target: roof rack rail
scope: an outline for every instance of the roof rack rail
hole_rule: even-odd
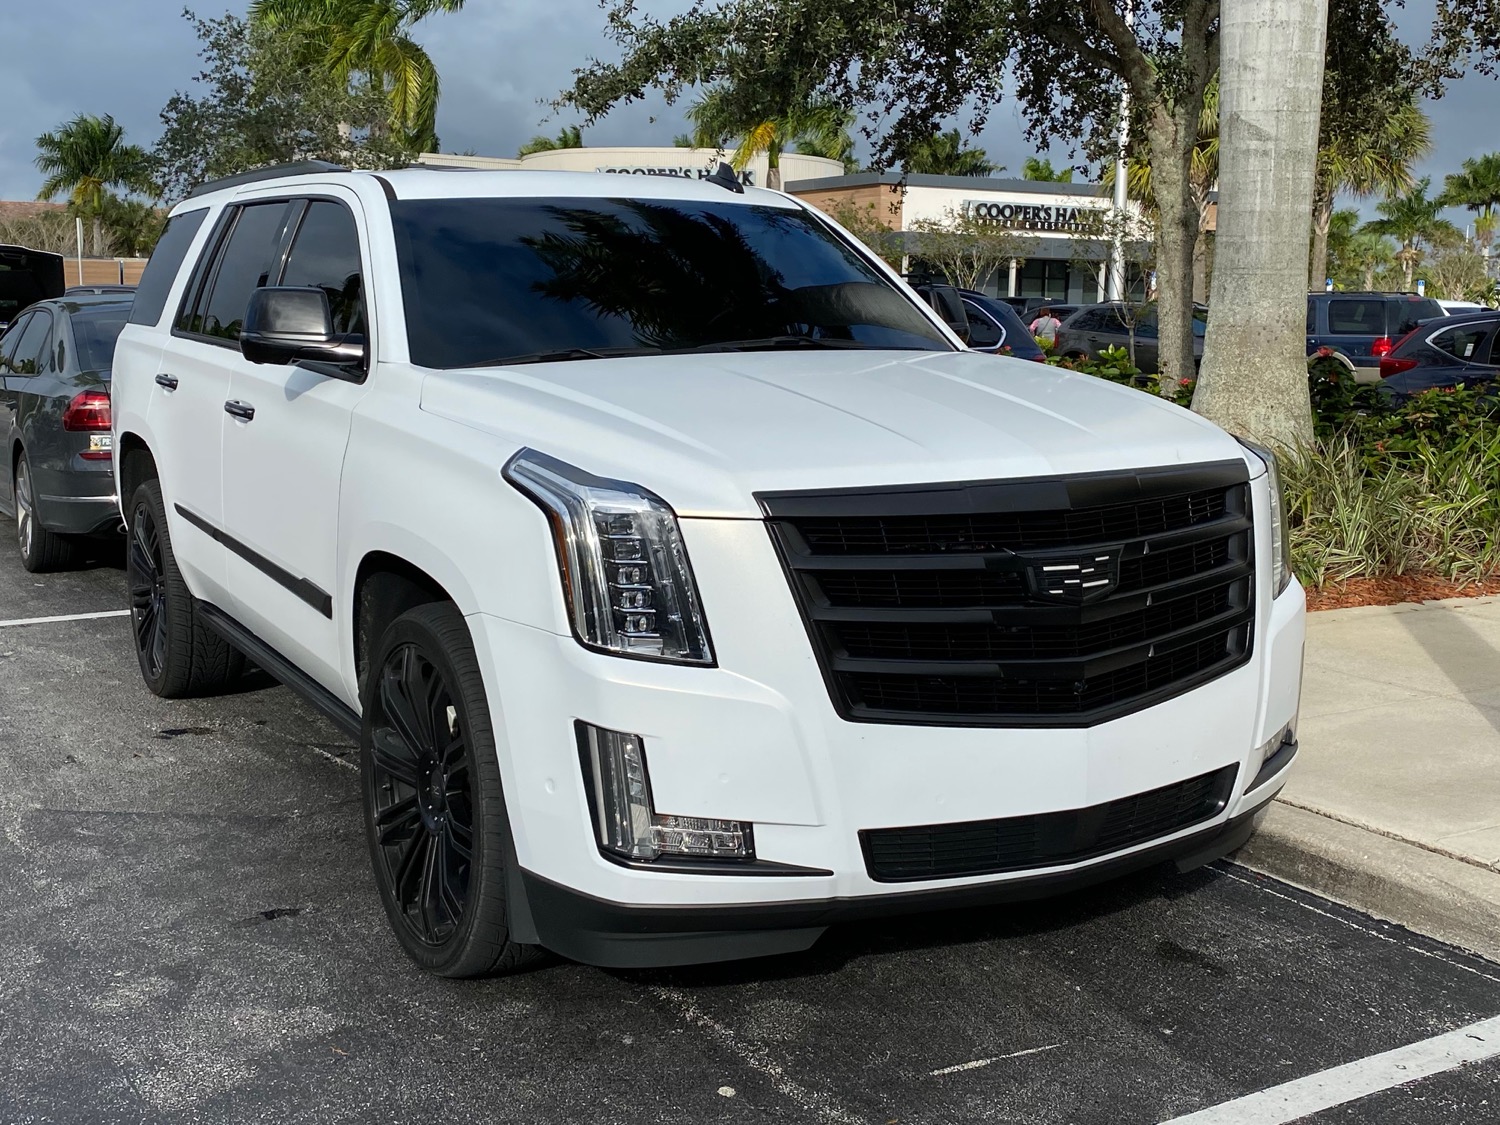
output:
[[[187,199],[227,188],[273,179],[291,176],[350,171],[347,167],[323,160],[304,160],[265,167],[205,182],[188,192]]]

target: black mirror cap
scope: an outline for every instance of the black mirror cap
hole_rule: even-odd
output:
[[[252,362],[266,364],[287,364],[300,360],[318,361],[339,364],[364,363],[366,346],[362,340],[349,340],[334,332],[331,311],[326,293],[317,287],[261,287],[252,292],[240,337],[241,353]]]

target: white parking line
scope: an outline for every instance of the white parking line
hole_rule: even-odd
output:
[[[0,621],[0,628],[89,620],[93,620],[128,616],[131,611],[127,609],[89,613],[6,620]]]
[[[996,1057],[984,1058],[933,1070],[929,1072],[929,1076],[937,1077],[985,1067],[997,1062],[1048,1051],[1061,1047],[1063,1043],[1057,1043],[1046,1046],[1027,1049]]]
[[[1500,1057],[1500,1017],[1494,1017],[1451,1032],[1324,1071],[1162,1123],[1166,1125],[1283,1125],[1318,1112],[1469,1064]]]

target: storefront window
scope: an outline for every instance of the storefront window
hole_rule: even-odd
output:
[[[1071,272],[1067,261],[1030,258],[1026,260],[1018,274],[1018,295],[1025,297],[1039,297],[1061,300],[1067,300]]]

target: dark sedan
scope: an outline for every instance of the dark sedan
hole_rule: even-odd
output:
[[[1399,341],[1389,354],[1380,360],[1381,391],[1395,401],[1403,401],[1413,395],[1435,388],[1489,385],[1500,379],[1500,312],[1488,311],[1442,318],[1419,326]]]
[[[969,345],[972,349],[1029,360],[1045,361],[1045,355],[1022,318],[1009,303],[973,290],[959,290],[968,317],[970,332]]]
[[[1116,302],[1085,306],[1064,321],[1057,335],[1056,352],[1066,358],[1097,360],[1105,348],[1130,348],[1133,325],[1135,364],[1143,373],[1157,373],[1159,334],[1156,304],[1139,305]],[[1194,362],[1201,362],[1206,329],[1207,311],[1206,306],[1197,306],[1194,311],[1193,328]]]
[[[40,301],[21,312],[0,341],[0,435],[6,455],[0,462],[0,508],[16,518],[18,547],[26,570],[43,571],[67,566],[78,552],[78,537],[114,531],[121,523],[113,490],[109,377],[115,342],[129,315],[131,298],[112,294]]]

